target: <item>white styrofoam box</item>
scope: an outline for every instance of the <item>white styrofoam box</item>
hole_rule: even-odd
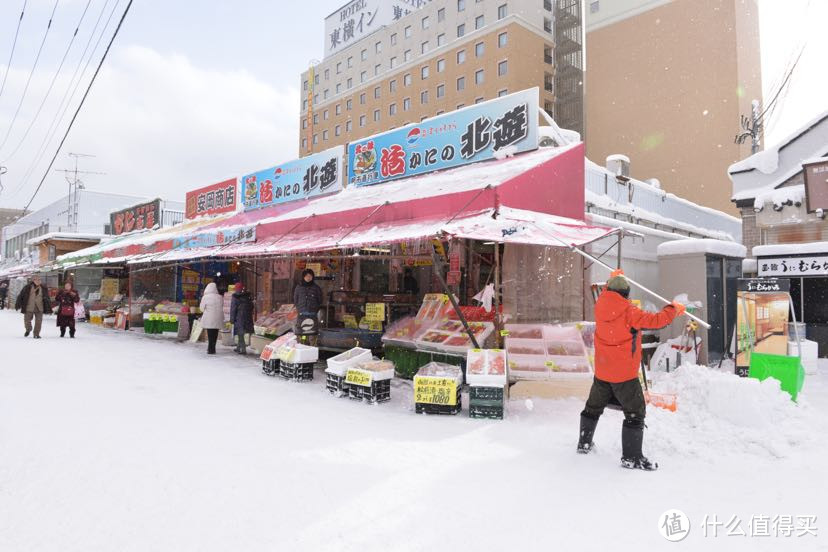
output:
[[[494,386],[500,386],[505,385],[508,381],[506,354],[505,350],[495,349],[486,350],[484,349],[469,349],[467,353],[467,362],[466,381],[471,385]]]
[[[382,360],[369,360],[371,361],[361,363],[354,367],[352,367],[371,374],[372,381],[380,381],[393,379],[395,372],[395,368],[393,362]]]
[[[803,339],[800,341],[801,345],[802,353],[801,357],[803,361],[810,360],[814,360],[818,358],[818,342]],[[795,340],[794,341],[788,340],[788,356],[799,356],[799,349]]]
[[[289,345],[284,345],[278,349],[277,355],[280,361],[288,363],[299,364],[315,363],[318,359],[318,348],[305,345],[298,343],[294,343]]]
[[[344,377],[349,368],[354,368],[363,363],[370,362],[373,358],[370,350],[362,348],[356,347],[345,352],[335,356],[327,360],[326,374],[327,373],[341,377]]]

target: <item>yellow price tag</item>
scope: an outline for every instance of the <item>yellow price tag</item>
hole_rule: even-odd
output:
[[[555,372],[559,371],[559,368],[557,364],[553,361],[546,361],[545,363],[546,367],[550,368],[553,372]]]
[[[367,371],[359,369],[349,369],[346,373],[346,383],[359,386],[370,387],[372,383],[372,374]]]
[[[369,331],[381,332],[383,329],[383,323],[380,321],[369,321],[368,323],[368,327]]]
[[[365,308],[366,313],[365,315],[365,319],[370,322],[381,322],[385,320],[385,303],[366,303]]]
[[[454,406],[457,404],[457,383],[455,379],[450,378],[427,376],[415,376],[414,384],[415,400],[416,403],[421,403]]]
[[[501,329],[500,334],[502,337],[506,337],[509,336],[510,332],[507,330],[502,330]]]
[[[343,321],[345,328],[356,329],[358,328],[358,324],[354,315],[349,314],[345,314],[343,317]]]

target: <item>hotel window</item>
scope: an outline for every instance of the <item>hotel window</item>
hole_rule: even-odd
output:
[[[392,116],[396,115],[397,110],[397,106],[396,103],[393,103],[389,105],[389,115]]]
[[[422,18],[422,29],[424,29],[424,30],[429,28],[429,19],[427,16]]]
[[[364,92],[360,94],[360,103],[361,105],[365,105],[366,101],[366,95]]]
[[[346,84],[346,88],[348,89],[352,88],[353,84],[353,82],[352,78],[348,78]]]
[[[329,135],[328,130],[324,130],[323,133],[323,141],[327,141]]]
[[[506,46],[508,42],[508,34],[507,32],[503,32],[498,35],[498,47],[502,48]]]
[[[461,91],[465,89],[465,77],[461,77],[457,78],[457,91]]]
[[[478,85],[482,84],[484,81],[484,70],[481,69],[475,72],[475,84]]]
[[[379,99],[381,95],[381,89],[378,85],[374,90],[374,97],[375,99]]]
[[[347,121],[346,122],[346,132],[351,132],[352,128],[352,122],[353,121],[349,120]]]
[[[597,13],[600,9],[600,5],[598,0],[597,0],[590,2],[590,13]]]
[[[421,79],[424,80],[428,78],[429,76],[429,66],[425,66],[421,68]]]
[[[436,92],[437,98],[441,98],[444,97],[445,93],[445,85],[442,85],[442,84],[437,86]]]
[[[347,66],[348,68],[352,68],[353,64],[353,57],[351,56],[350,55],[347,59]]]
[[[408,74],[404,75],[404,85],[406,86],[410,86],[412,83],[412,78],[411,74]]]
[[[363,61],[367,60],[367,49],[363,49],[361,52],[361,60]]]
[[[462,64],[464,63],[466,59],[466,55],[465,50],[461,50],[457,52],[457,65]]]
[[[380,115],[381,117],[380,110],[376,109],[374,112],[373,116],[374,122],[376,122],[380,121]]]
[[[405,38],[410,38],[412,34],[412,31],[411,26],[406,26],[404,30],[404,34]]]
[[[421,54],[425,54],[428,50],[428,41],[421,43]]]
[[[457,11],[460,12],[465,10],[465,0],[457,0]]]
[[[318,73],[316,75],[315,73],[314,81],[315,85],[318,85],[319,83],[319,79],[320,77]]]
[[[376,42],[375,45],[375,53],[381,53],[382,51],[382,43],[380,42]]]
[[[507,89],[503,89],[498,91],[498,97],[502,97],[508,94],[508,90]]]
[[[342,63],[340,62],[339,61],[336,65],[336,73],[339,74],[341,73],[342,67]]]
[[[483,103],[484,99],[483,97],[479,97],[475,99],[475,104]]]
[[[306,79],[303,83],[303,91],[307,91],[308,89],[308,82]]]
[[[335,128],[335,136],[337,136],[337,137],[341,135],[341,127],[340,125],[336,125]]]
[[[319,121],[319,114],[317,113],[316,112],[313,116],[313,123],[314,125],[318,125]]]
[[[329,118],[329,109],[328,111],[327,109],[323,111],[323,120],[328,120]]]
[[[346,110],[348,111],[352,110],[352,99],[348,99],[346,102]]]
[[[460,103],[462,104],[458,104],[456,108],[458,110],[463,108],[464,106],[464,104]]]
[[[329,89],[325,89],[323,93],[323,99],[327,100],[329,95]]]
[[[361,115],[359,119],[359,125],[360,127],[364,127],[366,124],[366,117],[365,115]]]
[[[390,42],[392,46],[397,44],[397,35],[398,34],[394,33],[390,36]]]
[[[308,124],[308,122],[307,118],[303,118],[302,121],[302,128],[305,129],[307,128]]]
[[[421,104],[427,104],[428,102],[428,90],[421,92]]]
[[[410,61],[412,56],[411,51],[410,49],[404,52],[404,61],[406,62]]]
[[[484,50],[485,50],[483,42],[480,42],[475,45],[475,56],[478,57],[482,57],[484,54]]]
[[[325,80],[329,80],[329,69],[325,69],[324,74],[324,76]],[[338,66],[342,64],[337,64],[337,67],[340,67]]]
[[[465,35],[465,24],[461,24],[457,26],[457,37],[459,38]]]
[[[411,102],[410,98],[405,98],[403,101],[403,110],[406,111],[410,110]]]
[[[319,96],[318,94],[314,94],[313,98],[313,102],[314,104],[318,104],[319,102]]]
[[[337,83],[336,88],[336,94],[340,94],[341,92],[342,87],[341,83]]]
[[[437,46],[439,47],[445,45],[446,41],[445,35],[446,34],[442,33],[437,36]]]
[[[375,76],[379,75],[379,74],[381,71],[381,66],[382,65],[379,64],[375,65]]]
[[[302,104],[302,110],[305,111],[307,110],[308,104],[307,100],[305,99]]]
[[[504,76],[507,74],[508,68],[508,62],[505,60],[498,63],[498,76]]]
[[[313,137],[313,145],[318,144],[318,134],[314,134]]]
[[[337,115],[341,115],[342,109],[342,108],[341,104],[336,104],[335,109],[335,114]]]
[[[481,15],[475,18],[475,29],[479,29],[483,27],[484,25],[484,17],[485,16]]]
[[[440,8],[437,13],[438,17],[438,22],[443,22],[445,19],[445,8]]]
[[[507,15],[507,4],[503,4],[498,7],[498,19],[502,19],[506,17]]]
[[[392,69],[396,67],[397,63],[397,57],[395,56],[390,59],[390,68]]]
[[[397,87],[397,83],[396,79],[389,81],[389,92],[392,93],[396,92]]]
[[[304,138],[302,140],[302,149],[307,149],[307,140],[308,139]]]
[[[366,79],[367,81],[367,73],[366,71],[362,71],[360,75],[360,83],[365,82]]]
[[[445,59],[441,59],[437,61],[437,72],[440,73],[444,71],[445,69]]]

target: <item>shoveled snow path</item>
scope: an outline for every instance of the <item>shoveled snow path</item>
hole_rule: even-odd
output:
[[[409,382],[394,381],[392,403],[373,407],[327,396],[320,372],[312,383],[295,384],[262,376],[258,360],[240,358],[221,346],[216,357],[205,356],[203,346],[80,325],[77,340],[58,339],[53,316],[45,319],[43,340],[23,339],[20,314],[0,311],[0,551],[162,551],[385,550],[658,550],[676,546],[657,534],[658,515],[670,508],[682,509],[694,523],[683,549],[746,550],[816,550],[827,538],[702,537],[700,523],[704,515],[741,516],[745,530],[751,514],[825,515],[828,399],[825,375],[809,378],[789,441],[780,447],[746,446],[729,433],[735,426],[677,427],[684,418],[652,410],[644,447],[663,467],[657,474],[619,469],[621,414],[609,411],[599,423],[597,454],[584,457],[574,454],[580,400],[536,401],[530,410],[523,401],[513,401],[504,422],[471,420],[466,417],[430,417],[414,415]]]

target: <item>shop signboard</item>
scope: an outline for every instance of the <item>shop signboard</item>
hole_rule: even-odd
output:
[[[764,277],[777,277],[781,276],[788,277],[817,276],[824,276],[828,275],[828,255],[809,255],[805,256],[790,256],[761,258],[757,260],[758,266],[758,275]]]
[[[235,211],[237,206],[238,191],[237,184],[237,180],[233,178],[188,192],[186,196],[185,218],[189,220],[201,216],[215,215]]]
[[[737,289],[736,374],[745,377],[749,375],[752,352],[758,353],[783,356],[787,355],[788,341],[788,326],[790,306],[789,279],[758,279],[739,279]]]
[[[256,241],[256,225],[249,225],[225,230],[221,229],[211,232],[207,232],[201,233],[184,238],[178,238],[173,241],[173,249],[180,249],[210,247],[222,246],[239,243],[247,243]]]
[[[110,232],[114,235],[119,235],[131,232],[153,228],[160,223],[160,198],[155,200],[137,205],[111,213],[110,216]]]
[[[344,49],[379,29],[396,21],[431,2],[431,0],[352,0],[325,18],[325,44],[324,55],[327,57]]]
[[[819,209],[824,211],[828,211],[828,159],[823,160],[803,163],[803,167],[806,199],[807,212],[812,213]]]
[[[538,148],[538,119],[539,89],[535,87],[428,119],[350,143],[348,151],[348,183],[360,186],[372,185],[494,158],[499,152],[508,151],[515,153],[530,151]]]
[[[338,192],[342,190],[342,163],[345,147],[341,145],[327,150],[246,175],[241,178],[243,207],[246,211]]]

